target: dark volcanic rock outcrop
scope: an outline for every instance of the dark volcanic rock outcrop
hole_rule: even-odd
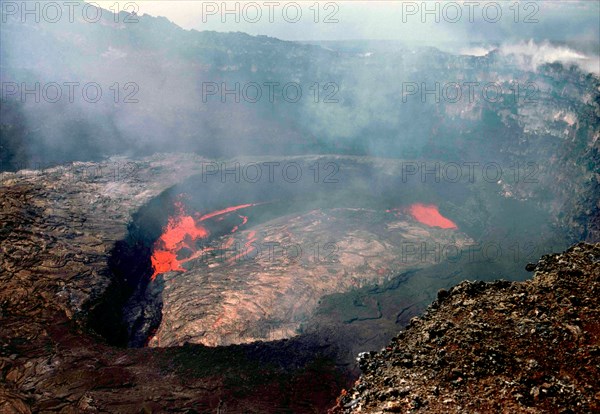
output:
[[[350,391],[344,392],[333,412],[342,413],[428,412],[433,413],[549,412],[572,413],[591,413],[600,410],[600,246],[579,243],[562,254],[545,255],[536,263],[534,280],[523,282],[464,282],[447,291],[443,289],[423,317],[413,319],[405,331],[399,333],[381,353],[363,353],[358,358],[363,374]]]

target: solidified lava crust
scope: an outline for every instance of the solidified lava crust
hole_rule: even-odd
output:
[[[413,268],[436,264],[433,255],[423,259],[419,257],[403,257],[403,247],[416,240],[434,245],[469,245],[473,240],[456,229],[433,228],[412,220],[408,214],[362,209],[316,209],[307,213],[286,215],[226,236],[204,250],[213,255],[204,255],[200,249],[191,255],[189,270],[163,273],[146,287],[147,297],[155,296],[151,292],[155,284],[160,284],[162,307],[161,325],[150,335],[149,346],[172,346],[190,342],[211,346],[290,338],[298,335],[302,325],[310,323],[321,299],[326,295],[348,292],[360,287],[382,283],[392,275],[396,275]]]

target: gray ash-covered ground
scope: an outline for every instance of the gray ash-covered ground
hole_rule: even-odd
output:
[[[580,243],[568,249],[565,253],[544,255],[536,264],[534,279],[523,282],[463,282],[447,291],[441,289],[437,299],[422,317],[413,319],[405,331],[400,332],[380,353],[361,353],[359,361],[363,373],[352,389],[343,392],[333,413],[352,413],[420,412],[429,413],[498,413],[513,412],[536,413],[591,413],[600,411],[600,245]]]

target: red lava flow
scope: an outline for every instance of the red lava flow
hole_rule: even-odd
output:
[[[246,208],[255,206],[257,204],[245,204],[226,208],[202,215],[196,214],[196,217],[186,214],[184,206],[181,201],[175,201],[176,214],[170,217],[159,239],[155,242],[151,258],[151,262],[153,270],[152,281],[156,278],[158,274],[164,273],[170,271],[177,271],[184,272],[185,270],[181,265],[197,257],[211,248],[198,250],[195,243],[199,239],[205,239],[210,235],[209,231],[200,223],[206,220],[211,219],[222,220],[224,216],[235,211]],[[177,259],[177,252],[185,247],[194,253],[185,259]],[[235,232],[239,226],[246,224],[248,220],[247,216],[238,215],[242,219],[242,223],[233,227],[232,232]]]
[[[432,227],[438,227],[446,229],[456,229],[457,225],[449,219],[441,215],[437,206],[432,204],[428,205],[417,203],[412,205],[408,208],[408,212],[415,220]]]
[[[240,209],[251,207],[257,205],[255,204],[244,204],[242,205],[234,206],[219,210],[200,216],[199,221],[204,221],[204,220],[218,216],[236,211]]]

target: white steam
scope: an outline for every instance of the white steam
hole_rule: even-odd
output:
[[[561,46],[553,45],[548,42],[536,43],[532,40],[513,44],[504,44],[499,49],[500,53],[505,56],[511,56],[522,69],[527,70],[534,71],[540,66],[544,64],[558,62],[568,65],[577,65],[584,71],[600,75],[600,56],[589,56],[565,46]]]

